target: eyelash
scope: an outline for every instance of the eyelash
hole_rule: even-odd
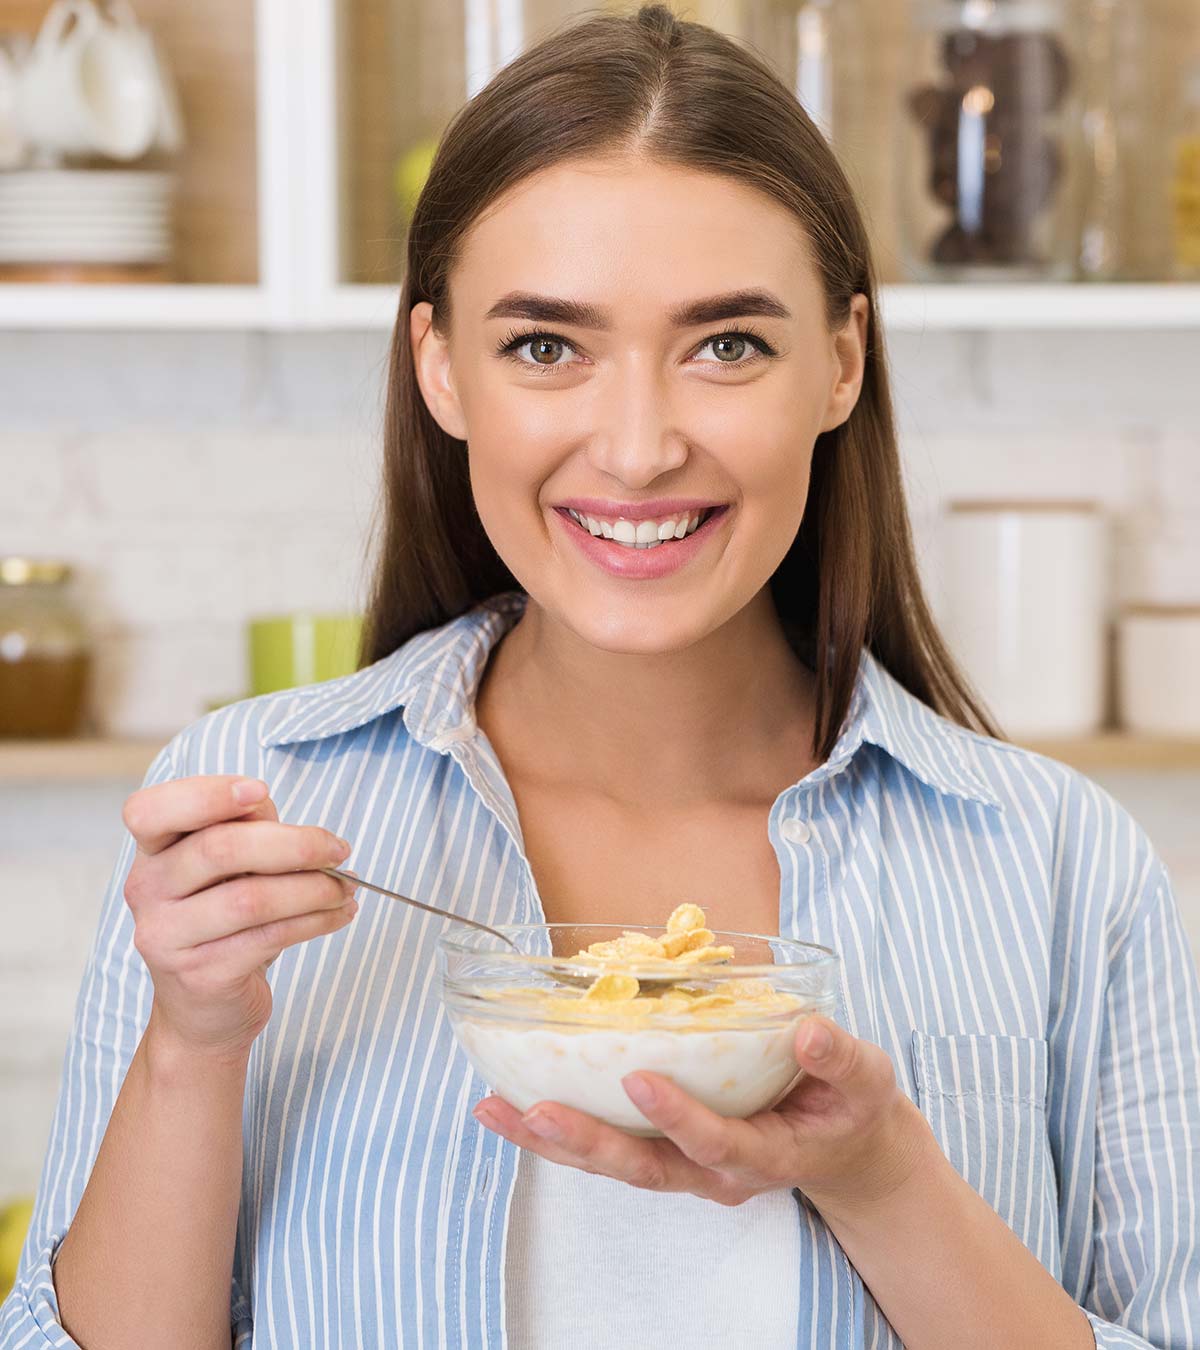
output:
[[[573,344],[559,334],[539,329],[528,329],[524,331],[511,330],[501,341],[497,349],[497,354],[512,360],[524,369],[529,369],[541,374],[564,368],[562,364],[547,366],[521,360],[517,355],[518,349],[535,338],[546,339],[558,342],[574,350]],[[758,350],[760,357],[773,358],[777,353],[763,335],[753,328],[747,327],[736,330],[725,330],[713,335],[700,344],[699,350],[721,338],[730,337],[745,338]],[[715,363],[743,367],[758,364],[759,356],[734,363]]]

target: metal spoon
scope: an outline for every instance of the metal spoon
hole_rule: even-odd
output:
[[[363,879],[352,873],[331,867],[322,867],[315,870],[402,902],[452,921],[464,924],[485,932],[497,938],[515,951],[519,951],[515,943],[503,933],[485,924],[428,904]],[[640,992],[651,993],[683,981],[696,979],[702,968],[693,966],[662,978],[639,979]],[[551,977],[559,983],[572,987],[587,988],[605,971],[601,968],[591,972],[562,972],[550,970]],[[719,965],[727,963],[727,958],[723,958],[706,965]]]
[[[452,921],[464,924],[485,932],[497,938],[515,951],[519,950],[514,942],[504,934],[485,924],[425,903],[362,879],[352,873],[331,867],[323,867],[316,869],[330,876],[350,882],[357,887],[362,887]]]

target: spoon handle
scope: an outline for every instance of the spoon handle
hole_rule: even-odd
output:
[[[518,950],[515,943],[504,934],[487,925],[419,901],[363,879],[349,872],[331,867],[323,867],[316,869],[330,876],[347,881],[358,887],[362,887],[452,921],[464,924],[485,932],[499,939],[514,950]]]

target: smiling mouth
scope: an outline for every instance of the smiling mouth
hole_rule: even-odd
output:
[[[687,539],[704,527],[709,521],[727,511],[727,505],[705,509],[693,515],[660,522],[647,521],[637,522],[621,519],[615,521],[601,520],[581,515],[570,508],[556,508],[577,528],[594,537],[631,550],[648,550]]]

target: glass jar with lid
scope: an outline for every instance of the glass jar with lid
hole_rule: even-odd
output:
[[[1071,0],[917,0],[913,7],[912,51],[903,93],[902,234],[907,270],[916,280],[985,281],[1071,280],[1077,255],[1082,133],[1082,48],[1075,7]]]
[[[90,645],[84,622],[69,593],[70,565],[58,560],[0,556],[0,736],[25,738],[68,737],[81,731],[91,663]]]

